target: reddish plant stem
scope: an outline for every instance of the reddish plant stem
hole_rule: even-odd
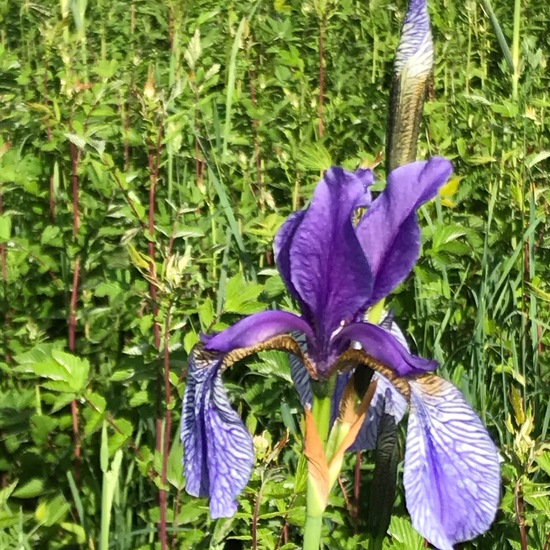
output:
[[[338,477],[338,483],[342,492],[346,506],[347,510],[351,517],[353,517],[353,506],[349,498],[349,496],[344,484],[343,478],[342,477]]]
[[[254,156],[256,168],[256,176],[258,189],[262,190],[263,184],[262,180],[261,165],[260,146],[258,132],[259,123],[255,115],[252,119],[252,124],[254,148]],[[255,110],[257,105],[255,85],[254,86],[255,74],[249,63],[248,75],[249,79],[250,97],[253,109]],[[261,197],[260,203],[262,207],[264,206],[263,197]]]
[[[148,251],[150,259],[150,267],[149,271],[151,281],[149,286],[152,303],[154,345],[156,350],[160,352],[161,340],[160,326],[158,320],[159,307],[158,303],[156,282],[155,249],[154,239],[155,231],[155,216],[156,188],[158,177],[162,131],[162,127],[159,127],[156,144],[154,148],[150,146],[148,154],[148,164],[150,177],[148,229],[149,233]],[[162,398],[162,378],[159,370],[157,378],[157,407],[156,430],[156,451],[162,455],[164,471],[164,448],[163,444],[164,436],[162,427],[163,421],[161,408]],[[159,506],[160,510],[159,529],[159,536],[162,550],[167,550],[167,495],[163,486],[159,491]]]
[[[78,292],[80,273],[80,257],[77,255],[75,259],[72,287],[69,309],[68,346],[71,353],[76,352],[76,337]],[[80,152],[74,144],[70,143],[71,168],[73,216],[73,235],[76,240],[80,223],[79,212],[79,187],[78,168],[80,160]],[[75,479],[78,483],[80,477],[81,453],[81,445],[79,432],[78,409],[78,404],[76,400],[71,401],[71,411],[73,434],[75,466]]]
[[[354,475],[354,485],[352,517],[354,527],[354,531],[357,535],[358,529],[359,506],[361,487],[360,483],[361,477],[361,465],[362,451],[357,451],[356,456],[355,468]]]
[[[171,317],[170,312],[171,306],[169,306],[165,321],[164,334],[164,359],[163,363],[164,369],[164,379],[165,401],[166,413],[163,438],[163,449],[161,479],[162,485],[164,488],[167,483],[168,458],[170,450],[171,430],[172,417],[171,410],[171,395],[170,372],[170,353],[169,349],[170,339],[170,321]],[[159,494],[159,498],[161,514],[161,529],[164,529],[164,540],[166,540],[166,522],[167,500],[167,491],[163,488]]]
[[[283,518],[284,523],[280,533],[274,550],[278,550],[282,541],[285,545],[289,543],[288,542],[288,517],[289,513],[292,508],[297,497],[297,494],[294,494],[285,514]]]
[[[322,138],[324,134],[324,122],[323,118],[324,112],[323,113],[324,103],[324,85],[325,81],[324,60],[324,48],[326,25],[326,18],[324,14],[320,21],[319,48],[319,87],[318,120],[318,129],[319,137]]]
[[[521,549],[524,550],[528,550],[527,536],[527,532],[525,520],[524,507],[523,492],[522,488],[521,479],[518,479],[514,491],[514,504],[516,516],[516,520],[519,528],[520,533]]]

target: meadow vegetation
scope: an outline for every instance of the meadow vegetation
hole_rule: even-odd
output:
[[[188,354],[201,331],[220,330],[241,316],[273,306],[295,309],[273,264],[272,240],[287,214],[305,205],[321,173],[333,163],[347,167],[376,166],[384,149],[393,57],[406,7],[405,0],[285,0],[263,1],[96,0],[0,2],[0,548],[28,549],[250,548],[271,550],[299,548],[304,517],[306,468],[300,457],[302,412],[284,353],[267,352],[230,370],[225,377],[234,404],[255,437],[256,466],[235,518],[210,521],[206,501],[189,497],[184,489],[178,426]],[[453,160],[456,175],[438,199],[421,208],[423,252],[415,271],[390,302],[416,353],[439,360],[441,374],[458,386],[486,424],[502,454],[502,504],[491,531],[461,548],[485,550],[550,549],[550,290],[549,91],[550,5],[531,1],[430,1],[437,63],[424,114],[418,159],[440,154]],[[329,549],[365,548],[372,456],[350,453],[325,519],[324,542]],[[411,527],[400,491],[384,549],[420,550],[425,544]],[[384,186],[384,162],[376,167],[378,191]]]

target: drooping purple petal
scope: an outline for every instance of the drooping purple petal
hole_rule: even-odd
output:
[[[194,496],[209,497],[211,518],[230,517],[236,512],[237,504],[235,500],[247,484],[251,474],[254,459],[252,438],[238,415],[232,408],[221,381],[219,371],[223,357],[206,354],[196,347],[189,358],[188,378],[184,396],[181,429],[181,435],[184,451],[183,461],[187,492]]]
[[[359,223],[356,231],[370,266],[374,280],[370,304],[375,303],[390,293],[407,276],[418,259],[420,248],[420,234],[416,212],[420,205],[434,197],[439,189],[448,179],[452,171],[451,163],[444,158],[435,157],[426,162],[415,162],[395,169],[389,175],[386,188],[374,201]]]
[[[299,395],[301,404],[304,408],[312,406],[313,396],[310,382],[311,378],[309,373],[301,360],[295,354],[289,354],[289,363],[291,376],[296,389]],[[300,346],[303,352],[307,352],[307,343],[305,338],[303,335],[294,333],[292,336]]]
[[[342,329],[338,336],[338,341],[346,340],[355,341],[359,343],[366,353],[382,363],[391,369],[400,376],[419,374],[436,369],[438,365],[436,361],[425,359],[412,354],[403,346],[395,336],[384,329],[376,325],[368,323],[352,323]]]
[[[370,296],[372,283],[369,266],[355,234],[352,217],[356,208],[370,204],[368,186],[373,180],[372,172],[365,170],[360,171],[358,175],[334,167],[327,171],[323,180],[317,185],[312,201],[291,238],[289,253],[291,282],[302,300],[307,305],[312,318],[316,323],[316,330],[319,342],[328,343],[332,333],[340,324],[342,320],[350,320],[364,307]]]
[[[254,314],[244,318],[225,330],[212,336],[203,335],[202,340],[206,350],[226,353],[235,349],[249,347],[263,342],[275,336],[296,331],[306,335],[313,342],[314,338],[311,327],[301,318],[289,312],[271,310]]]
[[[500,475],[498,452],[482,422],[465,400],[459,390],[450,383],[432,374],[410,382],[411,394],[411,407],[406,444],[404,478],[407,508],[411,516],[413,526],[419,533],[440,550],[453,550],[453,544],[471,539],[486,531],[493,521],[498,507],[500,492]]]

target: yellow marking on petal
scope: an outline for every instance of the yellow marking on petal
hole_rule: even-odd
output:
[[[444,395],[446,387],[445,380],[438,376],[434,374],[430,373],[419,375],[414,378],[415,383],[422,386],[422,390],[426,393],[430,395],[435,397]]]
[[[239,348],[229,352],[224,357],[222,366],[224,370],[230,366],[244,358],[256,353],[269,350],[285,351],[294,354],[302,361],[312,379],[318,379],[317,371],[315,366],[307,354],[303,352],[299,345],[294,338],[288,335],[278,335],[259,344],[243,348]]]

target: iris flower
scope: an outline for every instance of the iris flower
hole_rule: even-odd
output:
[[[420,232],[416,211],[424,203],[434,197],[453,171],[448,160],[436,157],[426,162],[414,162],[391,171],[384,191],[372,201],[369,187],[375,178],[369,169],[352,173],[333,166],[316,187],[309,208],[290,215],[277,234],[274,245],[276,262],[286,287],[299,306],[302,315],[272,310],[250,315],[220,333],[203,337],[190,355],[182,418],[182,436],[187,493],[209,498],[211,518],[232,516],[237,508],[236,499],[248,482],[254,465],[252,437],[230,403],[220,376],[228,366],[257,351],[273,348],[289,352],[300,359],[293,369],[298,391],[307,408],[311,393],[309,380],[326,381],[350,369],[375,371],[379,381],[373,403],[383,404],[399,420],[407,403],[410,408],[404,467],[404,482],[407,507],[416,530],[441,550],[452,550],[452,544],[472,538],[488,529],[494,518],[499,498],[499,463],[496,448],[478,416],[452,384],[430,373],[438,364],[410,353],[402,335],[391,322],[381,326],[364,321],[366,310],[387,296],[410,273],[420,254]],[[376,413],[366,416],[366,430],[372,432],[377,420]]]

